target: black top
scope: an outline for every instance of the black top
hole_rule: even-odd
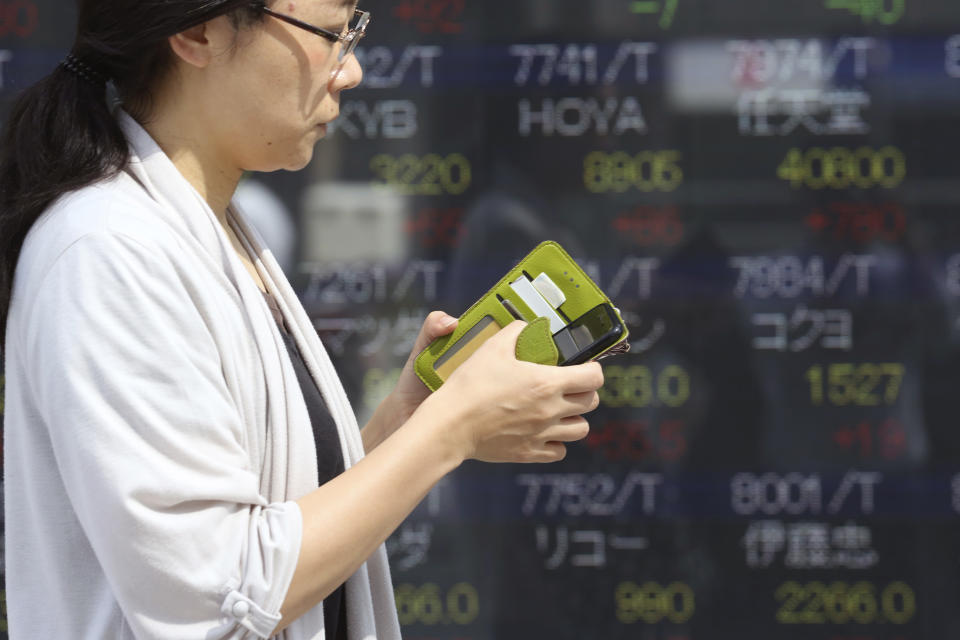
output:
[[[319,481],[321,485],[337,476],[344,471],[344,463],[339,436],[336,425],[315,382],[310,374],[292,335],[288,331],[277,303],[270,294],[264,293],[265,297],[282,335],[306,404],[313,431],[316,448]],[[346,623],[345,586],[341,585],[323,601],[326,637],[332,640],[347,640]]]

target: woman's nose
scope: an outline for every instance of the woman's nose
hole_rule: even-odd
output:
[[[333,73],[331,77],[331,91],[341,91],[353,88],[359,85],[363,77],[363,71],[358,59],[352,52]]]

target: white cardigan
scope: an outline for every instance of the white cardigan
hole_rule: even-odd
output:
[[[118,115],[134,151],[129,166],[115,177],[61,198],[31,228],[19,259],[6,336],[5,487],[7,597],[10,638],[68,638],[247,639],[267,637],[274,627],[299,556],[303,520],[295,500],[318,486],[315,448],[307,410],[281,337],[260,292],[239,261],[213,212],[141,126],[120,110]],[[305,312],[272,256],[264,249],[233,206],[230,220],[253,256],[263,282],[276,297],[337,424],[347,468],[364,456],[359,430],[341,384]],[[382,546],[346,584],[350,639],[400,639],[386,555]],[[277,637],[289,640],[324,639],[323,608],[318,605]]]

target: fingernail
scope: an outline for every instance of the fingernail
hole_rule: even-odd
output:
[[[454,325],[458,322],[457,318],[451,316],[447,316],[447,318],[443,321],[442,326],[443,329],[449,328]]]

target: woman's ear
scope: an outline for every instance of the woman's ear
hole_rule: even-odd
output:
[[[203,23],[171,36],[168,41],[173,53],[187,64],[199,68],[203,68],[207,66],[212,58],[211,43],[207,33],[207,23]]]
[[[175,55],[191,66],[202,68],[206,67],[215,56],[227,50],[235,43],[236,35],[236,30],[227,16],[220,16],[171,36],[168,40],[170,46]]]

